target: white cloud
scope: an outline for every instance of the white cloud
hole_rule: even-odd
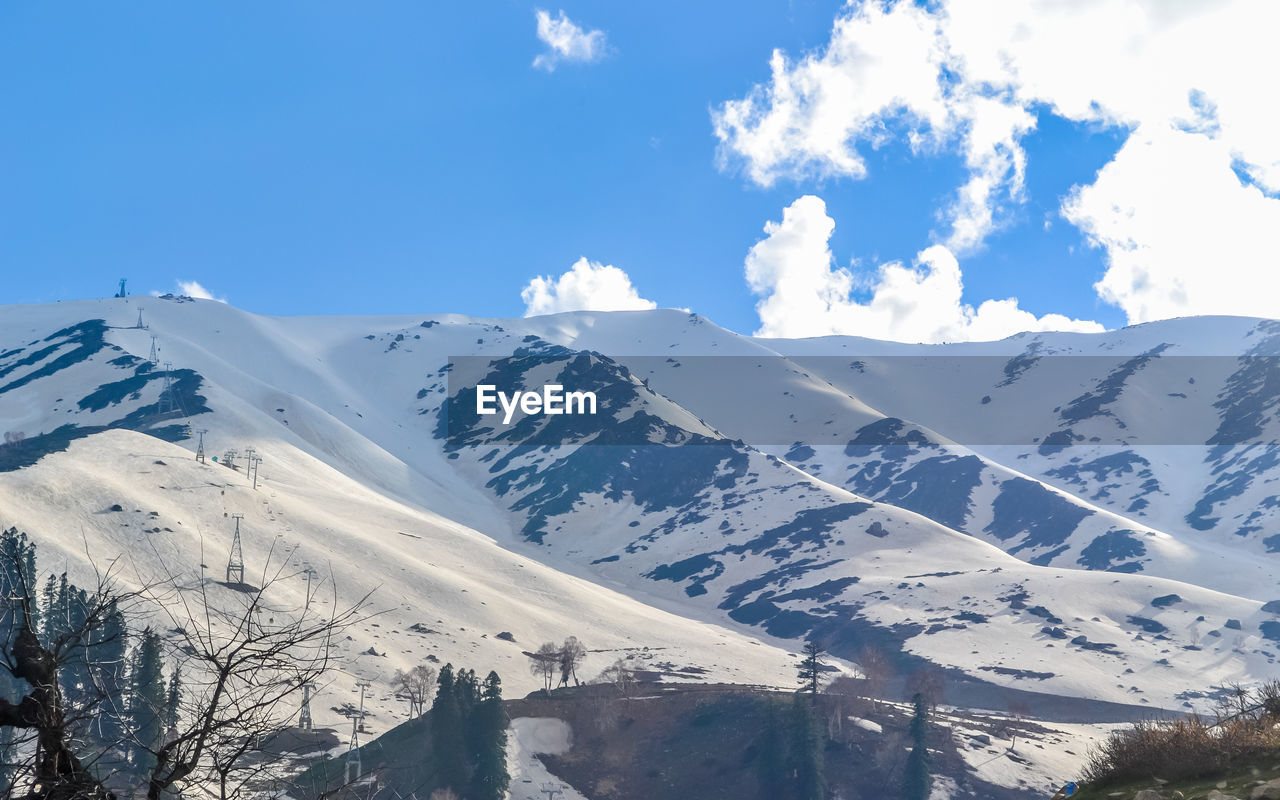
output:
[[[524,316],[530,316],[578,310],[612,311],[617,310],[644,310],[656,308],[656,303],[640,297],[626,272],[614,266],[591,262],[582,256],[570,268],[556,279],[550,276],[533,278],[520,293],[526,307]]]
[[[210,291],[197,281],[190,281],[176,280],[176,290],[177,294],[190,297],[197,299],[202,299],[211,300],[222,303],[227,303],[226,298],[214,296]],[[153,290],[149,293],[153,296],[158,296],[164,294],[158,290]]]
[[[1018,198],[1022,189],[1025,161],[1017,140],[1034,126],[1034,117],[1001,90],[950,80],[958,66],[942,27],[945,20],[911,1],[886,5],[870,2],[854,4],[847,14],[837,18],[827,49],[792,62],[780,51],[773,52],[769,85],[755,87],[745,98],[726,102],[712,113],[722,166],[740,163],[751,180],[767,187],[781,178],[840,177],[862,178],[867,168],[858,146],[878,146],[900,132],[920,154],[956,144],[971,171],[967,184],[958,191],[947,214],[952,230],[946,244],[961,251],[975,247],[994,226],[995,209],[1001,197]]]
[[[225,298],[215,296],[207,289],[197,281],[185,281],[179,280],[177,283],[180,290],[181,294],[197,299],[213,300],[218,302],[227,303]]]
[[[802,337],[842,334],[903,341],[928,342],[999,339],[1026,330],[1068,330],[1098,332],[1104,329],[1097,323],[1051,314],[1039,318],[1019,307],[1016,298],[985,301],[976,308],[962,302],[962,274],[954,254],[944,245],[932,245],[918,254],[914,267],[895,262],[880,266],[872,276],[861,279],[848,269],[835,266],[828,242],[835,225],[822,199],[806,194],[784,210],[782,221],[765,224],[766,238],[753,245],[745,261],[745,273],[750,290],[762,298],[756,306],[761,325],[756,335],[775,337]],[[856,288],[868,289],[871,299],[860,303],[851,296]]]
[[[1267,196],[1255,186],[1243,185],[1231,169],[1233,154],[1223,141],[1165,127],[1152,130],[1142,127],[1133,133],[1112,162],[1103,167],[1093,185],[1077,188],[1064,204],[1063,215],[1083,230],[1091,242],[1106,249],[1109,267],[1095,287],[1102,298],[1123,308],[1131,321],[1137,322],[1189,314],[1231,314],[1280,317],[1280,271],[1276,256],[1280,229],[1280,200]]]
[[[784,178],[863,177],[867,166],[860,152],[900,136],[921,156],[944,149],[961,155],[970,173],[945,207],[942,242],[961,255],[978,246],[1023,197],[1026,156],[1021,144],[1042,110],[1076,122],[1126,127],[1131,137],[1094,185],[1077,190],[1064,203],[1063,214],[1105,250],[1109,271],[1097,285],[1100,297],[1121,307],[1132,323],[1174,314],[1233,312],[1280,316],[1280,292],[1262,290],[1246,273],[1246,264],[1274,263],[1275,244],[1265,231],[1280,229],[1274,198],[1280,191],[1280,110],[1270,101],[1274,31],[1280,26],[1280,4],[1266,0],[1011,0],[998,5],[947,0],[936,3],[853,1],[838,15],[827,47],[794,60],[775,51],[769,81],[713,110],[723,165],[739,165],[751,180],[765,186]],[[1190,208],[1204,212],[1195,225]]]
[[[555,18],[547,10],[537,9],[535,13],[537,21],[537,36],[547,47],[547,51],[538,55],[533,62],[534,67],[551,72],[562,62],[590,63],[603,57],[607,51],[606,34],[599,30],[585,30],[572,21],[561,10]]]

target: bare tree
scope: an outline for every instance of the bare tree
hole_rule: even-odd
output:
[[[935,667],[927,665],[919,668],[907,678],[905,690],[906,697],[912,697],[919,693],[928,705],[931,712],[945,699],[945,679],[941,671]]]
[[[323,613],[316,596],[326,583],[315,582],[300,609],[274,604],[274,591],[285,575],[289,557],[277,559],[268,554],[258,589],[232,590],[204,580],[193,591],[172,574],[165,582],[163,591],[153,588],[147,596],[161,608],[173,636],[168,642],[184,676],[185,686],[177,728],[158,748],[146,747],[154,762],[147,784],[147,800],[158,800],[172,789],[195,784],[215,788],[220,800],[240,797],[251,782],[261,779],[282,765],[263,750],[267,740],[290,727],[304,686],[318,683],[332,663],[336,641],[347,628],[364,618],[368,594],[349,607],[339,605],[336,586],[332,586],[331,611]]]
[[[628,666],[625,659],[618,659],[611,665],[603,670],[598,678],[600,682],[611,684],[624,696],[630,696],[637,682],[635,671]]]
[[[576,668],[585,658],[588,649],[574,636],[569,636],[565,640],[560,650],[560,686],[567,686],[571,677],[575,685],[579,684],[576,674]]]
[[[875,701],[884,698],[887,687],[893,677],[894,671],[893,664],[884,651],[872,645],[865,645],[859,652],[857,659],[858,668],[866,682],[868,695]]]
[[[561,662],[561,653],[560,648],[550,641],[541,645],[537,651],[524,653],[530,660],[530,672],[536,677],[540,677],[544,684],[544,690],[550,691],[554,680],[557,669]]]
[[[112,573],[97,573],[94,593],[76,592],[74,613],[66,613],[65,625],[36,627],[36,594],[28,579],[34,568],[34,548],[0,547],[0,561],[18,556],[26,563],[0,564],[0,668],[26,689],[16,702],[0,697],[0,730],[30,732],[32,743],[19,751],[25,762],[20,778],[31,796],[47,800],[87,800],[113,797],[103,781],[125,781],[110,775],[110,758],[118,758],[122,748],[132,754],[133,769],[145,769],[141,781],[150,800],[194,786],[223,800],[242,796],[250,781],[282,766],[280,758],[267,752],[266,740],[290,726],[303,686],[321,677],[331,661],[335,637],[360,618],[367,596],[351,607],[339,607],[336,591],[328,615],[309,610],[321,606],[309,596],[303,611],[270,604],[287,560],[269,560],[258,589],[239,591],[170,574],[133,592],[117,591]],[[109,699],[109,687],[86,664],[87,654],[109,643],[103,636],[109,617],[123,613],[165,622],[162,644],[182,676],[181,693],[173,683],[175,713],[167,714],[161,734],[153,740],[126,726],[121,741],[104,741],[88,724],[97,701]]]
[[[83,621],[48,641],[41,641],[35,626],[34,587],[27,586],[20,566],[12,574],[18,578],[18,586],[4,586],[5,596],[0,607],[0,637],[3,641],[0,665],[12,678],[25,683],[26,690],[16,703],[0,696],[0,728],[26,732],[31,735],[11,743],[17,750],[24,744],[34,743],[30,763],[23,769],[34,792],[49,800],[107,798],[112,796],[75,751],[77,741],[84,732],[89,707],[102,698],[96,695],[78,705],[67,701],[59,675],[76,659],[83,659],[91,631],[101,629],[112,600],[120,598],[108,582],[103,582],[81,611]],[[9,778],[16,785],[17,774]]]
[[[392,685],[398,695],[407,699],[410,707],[410,717],[415,718],[425,713],[427,699],[431,694],[436,682],[437,672],[433,667],[425,664],[420,664],[407,671],[397,670],[392,680]]]
[[[40,626],[36,599],[35,544],[13,528],[0,534],[0,675],[9,692],[0,692],[0,731],[5,744],[3,775],[6,798],[25,785],[31,796],[59,800],[66,798],[107,798],[112,796],[95,772],[110,773],[110,766],[100,757],[120,742],[103,742],[100,734],[93,749],[89,747],[90,727],[106,697],[104,683],[90,666],[97,652],[124,643],[107,634],[109,618],[137,597],[137,593],[117,591],[111,573],[97,575],[97,590],[89,595],[64,582],[61,607]]]

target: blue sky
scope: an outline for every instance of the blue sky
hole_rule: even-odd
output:
[[[883,141],[850,143],[867,163],[863,179],[821,169],[799,170],[762,186],[731,153],[719,160],[712,111],[770,81],[769,54],[777,47],[794,58],[826,48],[843,4],[813,0],[745,5],[586,3],[544,6],[605,39],[604,57],[539,70],[532,61],[548,48],[537,36],[534,3],[277,2],[87,4],[69,16],[50,4],[17,0],[0,7],[0,271],[5,277],[0,303],[42,302],[108,294],[123,276],[134,293],[174,289],[178,280],[194,280],[240,307],[271,314],[445,312],[508,317],[525,313],[520,291],[536,275],[557,276],[582,257],[626,271],[637,293],[661,306],[689,307],[732,329],[750,333],[761,325],[743,270],[748,251],[799,196],[820,195],[836,228],[829,241],[835,268],[854,266],[853,303],[869,298],[879,264],[912,260],[947,234],[946,205],[970,173],[958,148],[912,149],[900,124]],[[1057,116],[1049,104],[1026,101],[1037,125],[1018,140],[1027,164],[1021,197],[999,209],[1000,224],[960,256],[966,304],[1013,296],[1036,317],[1051,312],[1115,327],[1126,322],[1126,312],[1094,291],[1109,254],[1061,216],[1062,199],[1114,157],[1134,125]]]

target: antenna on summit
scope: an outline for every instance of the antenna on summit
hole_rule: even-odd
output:
[[[244,566],[242,553],[240,529],[240,521],[245,515],[237,513],[231,515],[235,522],[234,536],[226,573],[226,584],[244,584]]]

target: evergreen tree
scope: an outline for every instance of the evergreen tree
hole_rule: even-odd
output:
[[[470,799],[475,800],[502,800],[510,782],[506,764],[507,718],[501,695],[501,681],[496,672],[491,671],[484,681],[480,701],[473,712],[470,728],[477,743],[473,756],[475,763],[475,770],[472,776]]]
[[[162,653],[160,636],[147,627],[134,651],[129,678],[128,717],[130,738],[132,745],[131,761],[136,772],[143,773],[150,769],[153,757],[150,751],[157,750],[162,740],[166,695],[162,669]]]
[[[432,748],[440,787],[462,791],[467,784],[468,770],[463,719],[458,699],[458,684],[451,664],[446,664],[440,671],[437,681],[438,686],[431,710]]]
[[[171,673],[167,688],[164,710],[163,723],[166,739],[170,731],[175,731],[179,723],[180,719],[182,688],[180,668],[175,664]]]
[[[927,747],[928,703],[922,694],[918,693],[913,697],[914,713],[910,726],[909,732],[913,745],[907,760],[904,774],[903,793],[904,800],[928,800],[932,785],[932,778],[930,774],[930,759]]]
[[[787,744],[778,703],[771,699],[765,699],[763,730],[757,741],[756,773],[760,789],[760,797],[769,800],[785,797],[788,780],[786,749]]]
[[[10,601],[22,596],[30,594],[36,587],[35,544],[29,540],[26,533],[20,532],[15,528],[10,528],[0,533],[0,588],[5,589],[4,598]]]
[[[454,683],[455,683],[453,667],[449,662],[440,671],[437,680],[437,691],[432,704],[432,713],[441,710],[448,703],[453,702]]]
[[[51,573],[47,577],[41,596],[41,606],[44,612],[39,631],[42,641],[46,646],[55,640],[61,630],[59,610],[57,577]],[[65,616],[61,619],[65,623]]]
[[[107,606],[102,627],[94,633],[88,654],[90,675],[96,691],[101,693],[101,701],[97,709],[95,730],[102,741],[109,745],[123,740],[128,709],[128,686],[126,670],[126,655],[128,647],[128,633],[123,614],[112,599]]]
[[[822,659],[826,651],[816,639],[810,639],[804,644],[802,661],[797,665],[798,675],[801,691],[809,694],[812,703],[816,703],[820,684],[821,675],[824,670],[825,665]]]
[[[88,619],[91,604],[95,601],[85,591],[69,584],[66,591],[65,614],[68,631],[73,633],[63,651],[65,662],[60,674],[64,695],[69,706],[79,714],[92,708],[99,698],[93,683],[90,667],[91,649],[97,623],[91,627]]]
[[[455,677],[454,692],[457,702],[460,716],[464,724],[471,714],[479,700],[480,690],[474,670],[460,669]]]
[[[29,611],[38,627],[38,611],[33,596],[36,585],[35,546],[25,534],[11,528],[0,533],[0,646],[6,655]],[[0,786],[12,786],[16,775],[14,763],[17,759],[15,743],[17,736],[14,728],[0,728]],[[24,684],[5,670],[0,670],[0,696],[12,703],[18,702],[24,692]],[[24,607],[23,598],[30,598],[30,607]]]
[[[787,794],[798,800],[822,800],[825,794],[824,763],[825,742],[819,727],[817,716],[811,704],[797,694],[792,703],[789,728],[788,772],[792,777],[792,791]]]

